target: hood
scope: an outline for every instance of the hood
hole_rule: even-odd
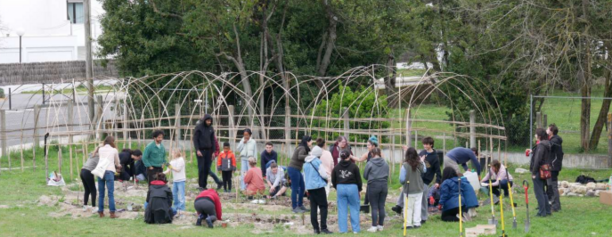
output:
[[[305,158],[305,162],[309,163],[318,158],[317,156],[310,155]]]
[[[151,182],[151,185],[166,185],[166,183],[160,180],[155,180]]]
[[[202,126],[204,127],[208,127],[210,126],[206,125],[206,122],[205,121],[209,119],[212,121],[210,122],[213,122],[213,119],[211,115],[209,114],[205,114],[202,120],[201,121]],[[212,123],[210,124],[212,125]]]
[[[341,160],[339,164],[338,162],[338,166],[339,166],[343,168],[347,168],[352,164],[353,164],[350,160],[346,161],[348,160]]]
[[[546,147],[546,149],[550,149],[551,148],[551,144],[549,140],[541,140],[539,144],[540,144]]]
[[[384,166],[385,162],[383,158],[371,158],[369,162],[370,164],[371,162],[373,166],[374,165],[378,167],[380,167]]]
[[[323,150],[318,146],[315,146],[311,149],[310,154],[310,155],[314,156],[319,157],[322,155]]]

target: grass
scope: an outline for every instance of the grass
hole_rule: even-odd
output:
[[[86,235],[101,236],[116,235],[120,233],[138,233],[145,236],[159,235],[190,236],[197,234],[206,234],[216,236],[237,236],[252,235],[251,231],[256,227],[251,223],[245,223],[235,228],[224,229],[220,228],[210,229],[195,228],[183,229],[174,225],[146,225],[141,216],[133,220],[117,220],[93,218],[74,219],[70,217],[51,218],[48,213],[57,211],[60,207],[37,206],[35,202],[42,195],[63,195],[58,187],[45,187],[43,163],[38,161],[38,170],[27,169],[24,173],[19,170],[8,171],[4,170],[0,174],[0,185],[3,191],[0,197],[0,205],[9,205],[7,209],[0,209],[0,236],[82,236]],[[525,219],[525,201],[521,192],[515,193],[514,198],[518,205],[516,212],[519,229],[512,229],[512,212],[506,204],[504,212],[507,235],[512,236],[611,236],[612,231],[609,227],[609,213],[612,212],[612,207],[600,204],[598,198],[576,198],[562,197],[563,211],[548,218],[535,218],[535,198],[531,188],[530,197],[531,232],[527,235],[523,231],[523,223]],[[422,228],[408,231],[408,236],[456,236],[458,231],[458,223],[448,223],[440,221],[439,216],[432,216]],[[386,207],[388,215],[384,232],[370,233],[365,231],[371,223],[361,223],[361,236],[401,236],[401,218],[389,210],[395,203],[387,203]],[[585,174],[598,179],[608,178],[612,170],[563,169],[559,180],[574,180],[579,174]],[[466,223],[464,227],[472,227],[478,224],[486,224],[491,212],[488,207],[482,207],[477,210],[479,215],[474,221]],[[295,236],[296,234],[286,230],[282,225],[272,227],[272,233],[264,233],[259,236]],[[396,166],[395,173],[389,175],[394,182],[389,188],[390,194],[395,196],[399,193],[397,180],[398,170]],[[197,177],[197,166],[195,161],[187,165],[187,178]],[[265,210],[224,209],[225,213],[247,213],[255,211],[265,214]],[[525,179],[529,180],[528,174],[513,174],[517,183]],[[58,166],[57,158],[51,158],[49,165],[50,170],[57,170]],[[69,162],[64,161],[62,165],[65,177],[69,176]],[[335,202],[335,192],[331,191],[330,200]],[[57,151],[51,150],[50,157],[57,157]],[[281,214],[291,214],[288,206]],[[329,216],[337,215],[336,210],[330,210]],[[2,167],[6,167],[7,159],[2,159]],[[192,205],[187,203],[188,211],[193,211]],[[495,208],[496,215],[499,220],[499,207]],[[79,182],[75,180],[65,180],[69,183]],[[510,171],[517,167],[511,165]],[[502,232],[498,228],[498,235]],[[29,164],[32,160],[26,160]],[[333,228],[338,227],[334,223]],[[332,236],[342,236],[337,234]]]
[[[45,93],[50,94],[72,94],[73,90],[72,88],[65,88],[63,89],[62,89],[45,90]],[[99,85],[94,87],[95,93],[104,93],[109,91],[113,89],[111,86],[105,85]],[[75,89],[77,94],[83,94],[88,92],[88,88],[84,86],[79,86]],[[41,94],[44,92],[41,90],[36,90],[34,91],[23,91],[20,93],[25,94]]]
[[[425,69],[401,69],[397,70],[397,72],[398,77],[400,75],[403,77],[422,76],[423,76],[426,71]]]

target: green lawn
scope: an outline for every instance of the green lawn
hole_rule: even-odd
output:
[[[38,170],[27,169],[23,174],[20,170],[7,171],[3,170],[0,174],[0,185],[3,191],[0,197],[0,205],[9,205],[6,209],[0,209],[0,236],[81,236],[85,235],[108,236],[130,233],[149,236],[154,235],[191,236],[195,234],[208,234],[216,236],[238,236],[251,235],[256,225],[249,223],[245,223],[235,228],[221,229],[188,228],[184,229],[177,225],[146,225],[141,217],[131,220],[118,220],[91,218],[73,219],[69,217],[52,218],[48,213],[58,211],[59,207],[37,206],[35,202],[41,195],[63,195],[59,188],[45,186],[43,164],[42,160],[37,160]],[[577,198],[562,197],[563,211],[545,219],[535,217],[535,198],[531,189],[530,194],[531,233],[527,234],[523,233],[523,222],[525,218],[525,208],[522,188],[517,188],[520,192],[513,195],[518,205],[516,211],[519,229],[512,230],[512,212],[506,204],[504,212],[507,236],[608,236],[612,235],[609,223],[612,207],[600,204],[598,198]],[[408,231],[408,236],[458,236],[458,223],[443,223],[438,216],[433,216],[422,228]],[[371,234],[365,231],[370,225],[369,221],[361,224],[362,236],[401,236],[401,219],[389,209],[395,204],[390,202],[385,206],[388,214],[384,232]],[[560,180],[573,180],[580,174],[586,174],[597,179],[608,178],[612,170],[598,170],[564,169],[560,176]],[[478,216],[474,221],[466,223],[463,227],[472,227],[478,224],[486,224],[491,212],[488,207],[480,207],[478,211]],[[271,233],[264,233],[260,236],[296,236],[294,232],[287,230],[280,224],[273,228]],[[389,188],[390,194],[395,196],[399,193],[397,179],[398,167],[390,177],[394,180]],[[196,178],[197,170],[195,161],[187,166],[187,178]],[[249,213],[255,210],[233,209],[225,209],[225,213]],[[517,183],[529,178],[527,174],[513,174]],[[69,177],[69,163],[66,159],[63,163],[64,176]],[[50,170],[56,170],[58,165],[56,158],[49,162]],[[288,207],[279,213],[290,215],[290,208]],[[329,201],[335,201],[335,191],[331,192]],[[331,210],[329,216],[337,216],[336,210]],[[187,203],[188,210],[193,211],[192,203]],[[499,220],[499,207],[495,208],[496,215]],[[2,167],[6,167],[6,159],[2,159]],[[514,171],[515,166],[511,166],[509,171]],[[337,223],[330,227],[337,229]],[[77,181],[66,180],[69,184]],[[31,160],[26,160],[27,164],[31,164]],[[260,209],[263,214],[269,213]],[[53,154],[49,157],[58,157]],[[498,228],[498,237],[501,232]]]
[[[60,89],[54,88],[53,90],[49,90],[49,89],[45,90],[45,93],[50,94],[72,94],[73,90],[72,88],[68,88]],[[112,90],[114,88],[113,87],[106,85],[99,85],[94,87],[95,93],[105,93]],[[76,87],[76,93],[79,94],[83,94],[88,92],[88,88],[84,86],[80,86]],[[37,90],[33,91],[24,91],[20,93],[24,94],[42,94],[42,90]]]

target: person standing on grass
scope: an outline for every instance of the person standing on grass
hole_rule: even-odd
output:
[[[217,147],[216,142],[214,131],[212,124],[213,120],[211,114],[206,114],[199,123],[194,130],[193,141],[196,151],[198,167],[198,184],[200,189],[202,190],[207,188],[207,180],[210,173],[211,175],[211,167],[213,160],[213,155],[216,151]],[[218,182],[218,177],[217,180],[217,190],[222,186],[222,182]]]
[[[381,151],[377,146],[370,151],[372,157],[365,167],[364,173],[364,177],[368,182],[366,195],[369,195],[372,219],[372,227],[367,230],[370,232],[383,231],[385,212],[385,203],[388,192],[388,185],[387,185],[389,173],[389,166],[385,160],[381,156]]]
[[[316,141],[317,146],[321,148],[322,149],[322,153],[320,157],[320,159],[322,163],[325,168],[326,174],[330,177],[331,177],[331,173],[334,167],[334,164],[332,155],[326,148],[325,140],[322,138],[317,138]],[[328,184],[325,186],[326,196],[327,197],[329,197],[329,195],[331,187],[331,182],[332,181],[328,180]]]
[[[84,199],[83,209],[87,209],[88,199],[91,195],[91,206],[96,208],[96,200],[97,192],[95,184],[95,176],[91,173],[96,167],[98,163],[99,159],[98,148],[92,153],[90,154],[88,159],[83,165],[80,175],[81,180],[83,184],[84,190],[84,196],[83,201]]]
[[[246,190],[246,185],[244,181],[244,178],[250,166],[249,163],[249,157],[253,157],[256,161],[258,153],[256,141],[251,137],[252,133],[251,129],[245,128],[243,133],[243,137],[237,146],[235,151],[240,153],[241,165],[241,190],[244,191]]]
[[[301,173],[305,160],[305,159],[310,151],[310,148],[312,144],[312,139],[309,135],[304,135],[300,143],[294,152],[290,161],[288,168],[287,168],[292,190],[291,192],[292,210],[295,213],[302,213],[308,211],[303,205],[303,200],[305,189],[304,179]]]
[[[230,145],[228,141],[223,144],[223,151],[218,157],[217,166],[217,170],[222,172],[223,183],[224,193],[230,193],[232,188],[232,174],[236,169],[236,159],[234,153],[230,149]]]
[[[278,166],[276,162],[271,161],[269,167],[266,171],[266,181],[270,189],[269,194],[269,198],[276,198],[279,196],[284,195],[287,189],[286,184],[287,182],[285,178],[285,172],[283,168]]]
[[[172,210],[176,215],[180,215],[180,211],[185,212],[185,183],[186,179],[184,154],[182,150],[177,147],[172,153],[172,159],[164,174],[172,173],[173,179],[172,192],[174,203]]]
[[[449,151],[444,158],[444,168],[449,167],[454,168],[457,173],[460,174],[459,165],[461,165],[467,172],[469,169],[467,165],[467,162],[471,161],[473,166],[475,167],[479,178],[480,177],[481,167],[474,150],[466,148],[461,147],[457,147]]]
[[[403,187],[402,192],[409,197],[408,198],[407,208],[404,208],[405,212],[404,215],[407,219],[405,228],[409,229],[414,228],[420,228],[421,224],[421,210],[423,190],[424,186],[422,176],[426,171],[426,167],[424,162],[425,158],[424,156],[419,158],[415,148],[411,147],[406,150],[405,159],[401,169],[400,170],[399,180]]]
[[[334,164],[334,168],[341,160],[340,155],[340,152],[344,150],[348,150],[351,156],[352,155],[353,155],[351,148],[346,137],[342,136],[339,136],[336,140],[336,142],[331,146],[330,147],[330,151],[332,155]]]
[[[308,190],[310,197],[310,211],[311,223],[314,229],[314,234],[331,234],[332,232],[328,230],[327,225],[328,205],[325,190],[329,178],[321,161],[318,157],[322,155],[322,150],[319,146],[314,146],[311,151],[309,156],[305,157],[305,162],[303,167],[304,171],[305,183],[306,190]],[[320,226],[317,217],[318,208],[320,211],[320,217],[321,221]]]
[[[544,217],[552,215],[551,209],[547,195],[544,192],[544,187],[546,184],[546,180],[540,178],[540,167],[546,164],[550,165],[551,147],[552,147],[545,130],[539,127],[536,131],[536,135],[537,145],[533,153],[530,163],[530,170],[532,175],[533,185],[534,192],[538,203],[538,211],[537,216]]]
[[[351,155],[351,158],[353,161],[360,162],[366,161],[366,163],[369,163],[370,159],[374,156],[371,154],[372,149],[378,147],[378,140],[376,136],[371,136],[366,143],[367,145],[367,152],[365,153],[360,157],[356,157]],[[369,196],[368,194],[369,188],[366,189],[366,194],[364,200],[364,205],[368,205],[369,203]]]
[[[360,232],[360,221],[359,217],[361,192],[362,188],[362,180],[359,169],[350,158],[351,154],[349,150],[342,150],[340,154],[341,161],[334,168],[332,172],[332,183],[337,192],[338,224],[340,233],[346,233],[348,229],[347,215],[350,209],[350,216],[353,234],[354,232],[356,234]]]
[[[100,159],[107,159],[109,164],[104,173],[103,178],[98,178],[99,197],[98,200],[98,212],[100,218],[104,217],[104,207],[105,189],[107,189],[109,201],[110,218],[118,218],[115,214],[116,208],[115,209],[114,190],[114,179],[116,170],[121,168],[118,152],[114,143],[115,139],[111,136],[108,136],[104,141],[103,146],[98,148],[98,152]]]
[[[266,174],[265,172],[266,170],[266,165],[271,161],[277,162],[278,156],[277,152],[273,150],[273,143],[271,142],[266,142],[265,147],[265,151],[262,152],[260,156],[261,158],[260,164],[261,166],[261,170],[264,171],[264,179]]]
[[[150,187],[150,182],[154,180],[156,173],[163,173],[162,165],[166,163],[166,152],[165,148],[162,143],[164,137],[164,133],[160,130],[155,130],[152,134],[154,140],[148,144],[145,148],[142,160],[146,168],[147,179]]]
[[[552,151],[551,172],[551,178],[547,180],[548,189],[547,190],[548,200],[552,202],[551,209],[553,212],[557,212],[561,210],[561,206],[559,197],[558,184],[558,177],[560,172],[562,168],[563,157],[564,155],[562,147],[563,140],[558,134],[558,127],[554,124],[550,124],[546,131],[549,137],[552,146],[551,153]]]

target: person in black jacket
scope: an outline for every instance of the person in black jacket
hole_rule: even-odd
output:
[[[132,157],[131,150],[128,148],[124,148],[119,154],[120,163],[122,167],[122,169],[120,173],[119,174],[119,179],[121,182],[125,181],[129,181],[131,177],[135,175],[135,162],[133,158]]]
[[[171,208],[173,200],[172,192],[170,188],[166,185],[167,181],[165,174],[161,173],[156,173],[155,180],[151,182],[151,185],[147,194],[147,199],[148,204],[145,211],[145,222],[149,224],[162,224],[171,223],[173,214]]]
[[[538,203],[538,212],[537,216],[544,217],[552,215],[550,206],[547,195],[544,192],[544,187],[546,184],[546,180],[540,178],[540,167],[545,164],[550,164],[550,160],[551,144],[548,140],[548,136],[545,130],[539,127],[536,131],[536,138],[538,143],[536,147],[532,152],[533,153],[530,164],[530,171],[532,175],[533,185],[534,192]]]
[[[557,135],[559,130],[555,124],[550,124],[546,131],[549,137],[552,147],[551,152],[552,150],[551,159],[552,157],[551,166],[551,178],[547,180],[547,195],[552,204],[551,208],[553,212],[561,211],[561,205],[559,200],[558,183],[558,176],[562,168],[563,154],[562,145],[563,141],[561,137]]]
[[[347,215],[350,209],[350,216],[353,233],[358,233],[360,229],[359,213],[360,209],[360,201],[362,186],[362,180],[359,168],[354,164],[350,158],[351,154],[349,150],[341,150],[340,155],[341,161],[334,168],[332,172],[332,183],[337,192],[338,222],[340,234],[348,232]]]
[[[199,186],[202,190],[207,188],[207,180],[209,175],[211,171],[211,166],[213,158],[213,154],[216,151],[214,130],[212,126],[212,116],[206,113],[205,115],[198,125],[197,124],[193,134],[194,147],[196,151],[198,166],[198,182]],[[218,189],[222,187],[222,183],[217,181]]]

